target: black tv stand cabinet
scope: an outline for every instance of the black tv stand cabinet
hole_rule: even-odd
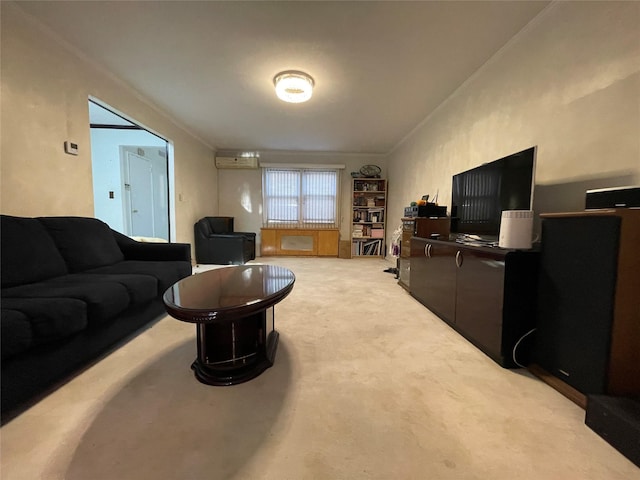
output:
[[[506,368],[514,368],[528,363],[531,336],[521,343],[516,353],[517,364],[513,357],[513,350],[519,340],[536,326],[536,295],[538,260],[538,252],[533,250],[514,250],[466,245],[450,240],[435,240],[417,237],[411,237],[410,294],[500,365]]]

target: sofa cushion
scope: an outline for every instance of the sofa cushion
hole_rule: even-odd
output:
[[[19,325],[13,324],[6,333],[12,338],[17,338],[19,343],[22,343],[22,337],[26,331],[30,332],[29,346],[34,346],[52,342],[67,337],[83,330],[87,327],[87,304],[81,300],[70,298],[2,298],[2,311],[3,315],[2,322],[3,329],[1,334],[5,334],[5,320],[4,315],[6,309],[19,312],[26,318],[21,320],[21,324],[25,321],[29,324],[26,330],[23,324]]]
[[[86,305],[88,326],[100,324],[105,322],[122,312],[127,308],[130,302],[130,298],[126,288],[121,284],[114,282],[87,282],[79,283],[54,280],[19,286],[2,290],[3,302],[8,298],[20,298],[27,299],[48,298],[75,299],[83,301]]]
[[[68,270],[64,260],[52,238],[42,223],[36,219],[30,218],[24,218],[2,215],[0,219],[1,242],[0,246],[1,264],[1,280],[2,288],[31,283],[66,274]]]
[[[157,279],[150,275],[130,274],[108,274],[86,273],[75,273],[51,280],[52,282],[71,283],[96,283],[115,282],[125,287],[129,295],[131,304],[138,305],[148,303],[157,297],[158,283]]]
[[[158,296],[163,295],[165,291],[177,281],[191,274],[191,267],[189,263],[182,261],[148,261],[128,260],[112,265],[91,270],[85,273],[122,274],[128,274],[133,273],[151,275],[158,279]]]
[[[1,312],[0,335],[1,342],[0,347],[1,358],[4,360],[30,348],[32,341],[32,334],[31,327],[28,316],[19,311],[7,308],[3,305]]]
[[[97,267],[114,264],[124,259],[124,255],[118,246],[110,228],[107,224],[97,219],[80,217],[42,217],[38,219],[45,225],[66,262],[70,272],[78,272]]]

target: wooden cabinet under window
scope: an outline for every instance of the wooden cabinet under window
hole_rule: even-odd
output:
[[[261,228],[261,256],[321,256],[338,257],[339,233],[339,229],[293,229]]]
[[[385,179],[373,178],[353,178],[352,183],[352,215],[351,238],[352,258],[363,257],[384,257],[386,253],[385,234],[387,184]]]

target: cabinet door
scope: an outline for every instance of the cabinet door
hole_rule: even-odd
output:
[[[318,230],[318,245],[317,249],[318,256],[338,256],[339,236],[339,230]]]
[[[504,285],[505,265],[505,256],[498,253],[494,254],[472,249],[460,248],[458,258],[456,312],[456,328],[464,335],[489,355],[498,361],[501,357]]]
[[[277,255],[276,233],[276,229],[266,229],[262,228],[261,231],[261,256],[268,256]]]
[[[409,290],[410,284],[410,257],[398,257],[398,268],[399,272],[398,273],[399,281],[400,285]]]
[[[451,324],[455,323],[456,272],[455,256],[457,249],[455,245],[449,245],[439,242],[429,241],[413,237],[411,243],[410,293],[424,305],[441,318]]]
[[[410,258],[410,251],[411,247],[410,245],[411,237],[414,236],[415,223],[415,219],[410,219],[402,218],[402,228],[401,241],[400,256],[406,258]]]

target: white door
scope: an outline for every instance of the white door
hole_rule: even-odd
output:
[[[170,237],[170,219],[173,213],[174,206],[170,204],[171,196],[168,182],[173,179],[173,168],[169,169],[171,151],[167,140],[151,133],[135,122],[126,119],[89,99],[89,109],[91,140],[91,152],[95,217],[104,221],[115,230],[131,236],[150,236],[168,241]],[[149,178],[149,165],[151,169],[151,178]],[[140,129],[129,128],[138,125]]]
[[[136,236],[155,237],[154,218],[154,213],[153,170],[151,160],[131,152],[126,152],[126,158],[128,178],[125,184],[125,188],[129,201],[129,235]]]

